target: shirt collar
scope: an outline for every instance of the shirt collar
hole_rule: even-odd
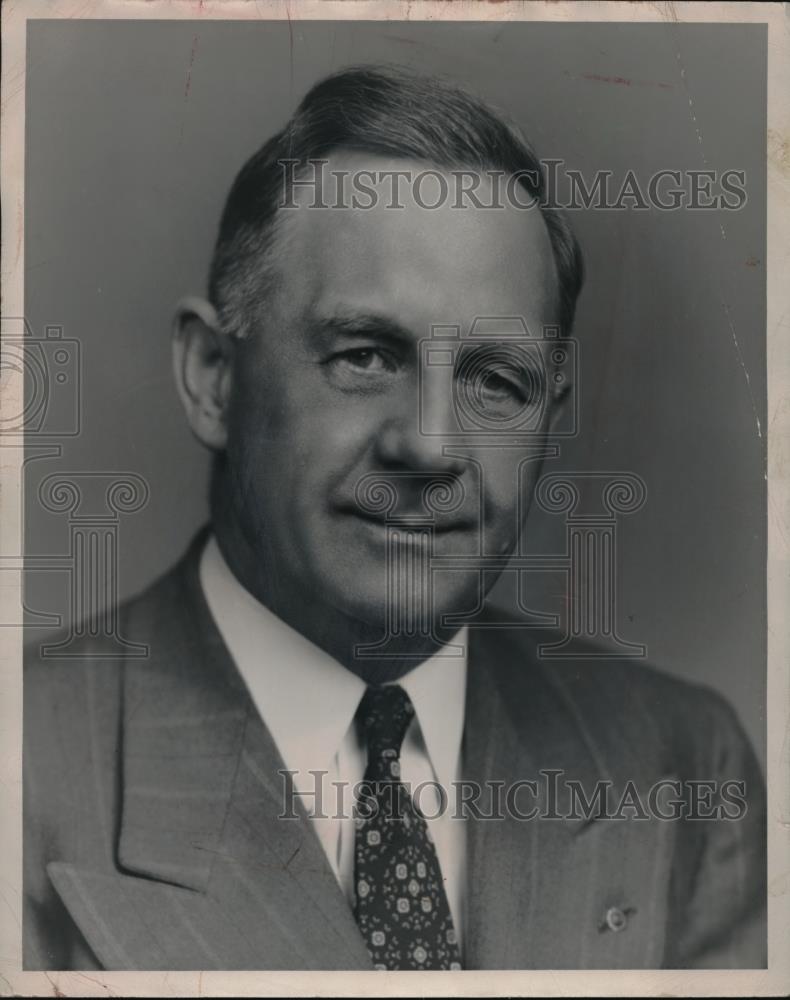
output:
[[[212,534],[201,557],[200,579],[210,611],[258,710],[274,740],[287,769],[296,771],[295,785],[301,785],[300,776],[312,787],[309,770],[330,770],[367,685],[342,664],[283,621],[251,595],[232,574]],[[466,679],[466,628],[448,644],[397,681],[411,697],[435,777],[446,789],[456,777],[463,729]]]
[[[464,718],[466,683],[466,651],[468,630],[464,627],[450,643],[397,681],[408,694],[413,704],[436,780],[448,791],[457,777]]]

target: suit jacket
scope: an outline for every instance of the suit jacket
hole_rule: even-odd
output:
[[[119,612],[120,634],[150,648],[147,659],[102,660],[88,637],[81,657],[62,661],[27,656],[24,695],[24,964],[26,969],[203,970],[365,970],[373,967],[349,906],[307,817],[278,819],[283,810],[282,762],[211,619],[198,579],[200,537],[179,565]],[[537,780],[541,769],[560,770],[590,793],[600,779],[644,793],[661,778],[745,781],[749,808],[741,820],[547,819],[491,818],[494,791],[478,801],[478,816],[467,823],[468,879],[464,965],[467,969],[765,967],[765,804],[760,770],[730,706],[714,692],[623,661],[540,662],[530,632],[522,629],[471,629],[463,765],[465,778],[479,783]],[[538,807],[552,813],[546,782],[538,782]],[[523,812],[536,801],[527,794],[514,800]],[[614,909],[625,917],[613,928],[606,915]]]

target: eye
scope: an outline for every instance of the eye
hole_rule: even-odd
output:
[[[493,405],[508,403],[523,406],[529,395],[529,387],[523,385],[522,372],[501,364],[487,364],[478,366],[475,370],[461,372],[459,380],[463,383],[465,391],[478,397],[483,406],[486,400]]]
[[[514,397],[520,400],[524,400],[524,394],[520,386],[513,381],[513,376],[509,377],[502,373],[503,369],[497,369],[493,368],[484,372],[482,380],[481,391],[500,398],[509,397]],[[518,378],[518,374],[514,377]]]
[[[467,351],[460,354],[456,371],[458,398],[463,407],[478,416],[498,420],[511,420],[538,405],[543,397],[543,379],[542,370],[526,352],[515,352],[495,344],[475,344]]]
[[[336,364],[347,370],[372,374],[378,374],[396,371],[394,359],[381,349],[376,347],[360,347],[347,350],[335,355],[331,360]]]

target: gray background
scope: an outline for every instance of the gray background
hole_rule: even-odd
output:
[[[739,212],[574,212],[570,215],[585,252],[588,272],[575,332],[582,344],[581,434],[547,470],[629,470],[645,478],[647,506],[620,524],[619,630],[623,638],[647,644],[651,662],[695,681],[711,684],[731,698],[764,761],[765,677],[765,436],[765,346],[765,30],[762,26],[573,24],[321,23],[32,21],[28,27],[26,182],[26,315],[36,333],[53,323],[82,343],[82,434],[64,441],[62,459],[29,464],[26,544],[29,555],[67,551],[67,519],[42,511],[34,496],[39,480],[53,470],[131,471],[151,485],[150,503],[121,523],[120,593],[134,593],[176,559],[206,516],[206,457],[189,435],[170,381],[169,328],[173,305],[183,293],[203,292],[209,257],[224,197],[239,166],[285,120],[314,80],[347,64],[394,61],[454,77],[506,111],[522,127],[542,158],[558,157],[591,179],[596,170],[635,171],[644,185],[657,169],[743,169],[748,175],[748,204]],[[29,573],[26,604],[69,617],[65,573]],[[528,524],[531,551],[560,551],[565,533],[561,519],[536,512]],[[529,592],[536,609],[563,612],[562,580],[536,575]]]

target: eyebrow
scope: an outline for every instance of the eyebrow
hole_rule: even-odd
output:
[[[311,325],[314,336],[327,339],[332,336],[344,335],[350,337],[368,337],[395,343],[401,347],[413,345],[416,339],[414,333],[395,320],[385,315],[361,312],[363,313],[338,313],[333,315],[314,318]]]

